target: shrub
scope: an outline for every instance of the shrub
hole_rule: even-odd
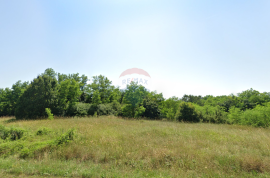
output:
[[[24,129],[16,128],[15,127],[7,128],[1,125],[0,126],[0,135],[3,140],[12,140],[10,141],[18,140],[22,138],[26,132]]]
[[[111,104],[112,108],[115,112],[115,115],[118,116],[122,115],[122,113],[121,104],[119,102],[115,101],[114,100]]]
[[[228,116],[227,123],[231,124],[235,124],[240,123],[241,116],[243,112],[240,108],[237,108],[233,106],[233,108],[232,106],[229,110]]]
[[[133,108],[131,104],[127,104],[123,106],[122,109],[122,115],[125,117],[133,117],[134,116],[133,112]]]
[[[26,131],[22,129],[18,128],[11,127],[9,133],[10,131],[10,140],[14,141],[15,140],[21,139]]]
[[[0,135],[1,139],[5,140],[9,135],[9,130],[6,128],[4,127],[6,126],[0,125]]]
[[[90,108],[91,106],[91,104],[87,103],[77,103],[69,107],[67,114],[67,115],[72,116],[87,116]]]
[[[48,116],[49,121],[50,120],[54,120],[54,117],[52,113],[51,114],[51,109],[49,108],[45,108],[45,111]]]
[[[142,106],[141,106],[137,108],[136,107],[135,114],[135,118],[140,118],[138,117],[142,116],[146,109]]]
[[[36,135],[48,135],[51,131],[52,133],[52,130],[48,128],[44,127],[41,128],[36,131]]]
[[[254,109],[249,109],[243,112],[240,116],[240,124],[245,125],[251,125],[257,127],[269,127],[270,125],[270,103],[267,103],[266,106],[257,105]]]
[[[93,104],[90,104],[88,112],[88,115],[94,115],[95,113],[96,111],[97,113],[97,106]]]
[[[121,104],[119,102],[115,101],[114,101],[111,103],[102,104],[96,105],[90,105],[88,112],[89,115],[95,115],[95,114],[100,116],[103,115],[121,115],[122,113]]]
[[[55,141],[56,145],[59,145],[67,143],[73,140],[74,140],[74,139],[76,135],[76,131],[74,128],[67,131],[67,132],[58,137]]]
[[[172,108],[170,109],[168,109],[168,111],[166,115],[166,118],[170,119],[168,120],[173,120],[175,118],[175,114]]]
[[[203,105],[205,106],[194,105],[199,118],[202,122],[215,123],[225,123],[227,120],[227,114],[224,109],[224,108],[218,105],[217,106]]]
[[[178,108],[175,118],[175,119],[179,121],[198,122],[200,121],[197,113],[194,106],[190,103],[186,102],[182,102],[179,106],[179,110]]]
[[[229,112],[227,122],[231,124],[250,125],[257,127],[269,127],[270,125],[270,103],[266,103],[265,106],[258,105],[253,109],[248,109],[244,111],[241,111],[240,108],[231,107],[229,110]]]
[[[145,108],[145,112],[141,115],[145,117],[154,119],[155,118],[159,118],[160,116],[160,112],[159,107],[157,101],[154,100],[147,96],[143,101],[143,102],[142,106]]]
[[[115,115],[116,113],[116,112],[113,108],[111,104],[99,104],[97,107],[97,114],[100,115]]]

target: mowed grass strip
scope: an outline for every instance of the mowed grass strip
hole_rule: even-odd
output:
[[[2,118],[0,122],[6,126],[15,126],[35,132],[39,127],[46,127],[52,130],[62,132],[75,127],[79,135],[77,139],[51,152],[45,152],[33,158],[29,158],[24,160],[13,156],[6,158],[1,158],[0,162],[5,163],[0,165],[2,174],[8,174],[42,176],[59,176],[82,177],[197,177],[270,177],[270,129],[256,128],[245,126],[239,126],[233,125],[197,123],[198,124],[160,121],[138,120],[128,120],[111,116],[106,116],[102,117],[72,118],[57,118],[53,121],[47,120],[35,120],[6,122],[12,118]]]

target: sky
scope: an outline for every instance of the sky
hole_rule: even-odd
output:
[[[124,71],[131,68],[139,68],[148,72],[152,80],[152,89],[160,93],[166,98],[174,96],[181,97],[185,94],[200,95],[224,95],[235,94],[251,88],[263,92],[270,92],[270,72],[269,68],[270,62],[270,0],[140,0],[48,0],[44,1],[36,0],[17,1],[13,0],[0,0],[0,88],[10,87],[19,80],[24,81],[32,81],[37,75],[42,73],[48,68],[52,68],[57,72],[67,74],[77,73],[84,74],[90,78],[97,75],[105,75],[117,86],[120,74]]]

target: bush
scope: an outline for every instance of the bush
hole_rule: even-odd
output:
[[[26,132],[24,129],[16,128],[15,127],[7,128],[1,125],[0,126],[0,137],[4,140],[12,140],[10,141],[18,140],[22,138]]]
[[[240,124],[245,125],[251,125],[257,127],[269,127],[270,125],[270,103],[267,103],[266,106],[257,105],[253,110],[249,109],[243,112],[240,116]]]
[[[179,121],[198,122],[200,121],[197,113],[194,106],[191,104],[193,103],[183,102],[179,105],[179,109],[178,109],[176,114],[175,119]]]
[[[194,105],[199,118],[202,122],[215,123],[225,123],[227,120],[227,114],[224,109],[224,108],[218,105],[216,106],[205,105],[205,106]]]
[[[51,131],[52,133],[52,130],[48,128],[44,127],[41,128],[36,131],[36,135],[48,135]]]
[[[115,112],[115,116],[119,116],[123,114],[122,113],[121,104],[119,102],[115,101],[114,100],[111,104],[112,108]]]
[[[248,109],[244,111],[241,111],[240,108],[231,107],[229,110],[228,119],[227,118],[227,123],[234,124],[247,125],[251,125],[257,127],[269,127],[270,125],[270,103],[268,103],[264,105],[266,106],[257,105],[254,109]]]
[[[95,115],[95,114],[100,116],[103,115],[114,115],[118,116],[123,114],[122,113],[121,104],[119,102],[115,101],[114,102],[105,104],[94,105],[90,105],[88,112],[89,115]]]
[[[232,106],[229,110],[228,116],[227,123],[232,124],[236,124],[240,123],[241,116],[243,112],[240,108],[237,108],[233,106],[233,108]]]
[[[74,140],[74,139],[77,134],[76,135],[76,131],[74,128],[67,131],[67,132],[63,134],[55,140],[56,145],[59,145],[67,143],[73,140]]]
[[[97,106],[93,104],[90,104],[88,112],[88,115],[92,115],[93,116],[96,112],[97,114]]]
[[[131,104],[127,104],[123,106],[122,109],[122,116],[127,117],[134,117],[133,108]]]
[[[50,120],[54,120],[54,117],[52,113],[51,114],[51,109],[49,108],[45,108],[45,111],[48,116],[49,121]]]
[[[136,107],[135,114],[135,118],[138,118],[143,115],[146,109],[142,106],[141,106],[137,108]]]
[[[99,104],[97,107],[97,113],[99,116],[104,115],[115,115],[116,113],[116,112],[113,108],[111,104]]]
[[[141,115],[148,118],[156,119],[154,118],[159,118],[160,116],[160,112],[158,104],[156,101],[147,96],[143,101],[142,107],[143,106],[145,108],[145,112]]]
[[[68,112],[67,110],[67,115],[70,116],[87,116],[90,108],[91,106],[91,104],[85,103],[77,103],[69,107]]]
[[[170,119],[168,120],[173,120],[175,118],[175,114],[172,108],[170,109],[168,109],[166,116],[166,118]]]

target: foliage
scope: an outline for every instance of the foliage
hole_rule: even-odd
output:
[[[226,113],[224,108],[218,105],[214,106],[208,105],[201,106],[197,105],[194,105],[199,118],[202,122],[217,123],[225,123],[227,119],[227,113]]]
[[[68,109],[69,109],[75,105],[78,101],[80,96],[81,96],[80,85],[75,79],[66,79],[60,83],[60,86],[58,98],[59,104],[58,103],[59,113],[61,115],[73,115],[69,113],[67,113]]]
[[[166,100],[162,101],[161,104],[160,108],[161,116],[162,118],[166,118],[172,120],[175,118],[175,115],[178,109],[179,105],[181,101],[182,100],[180,100],[176,97],[171,97]]]
[[[174,120],[175,118],[175,114],[176,112],[171,108],[167,110],[166,114],[166,118],[168,118],[170,120]]]
[[[94,91],[92,99],[92,104],[96,106],[102,103],[100,95],[98,90]]]
[[[97,103],[99,104],[103,103],[109,103],[110,101],[111,95],[113,91],[114,87],[112,87],[111,83],[112,83],[107,77],[100,75],[98,76],[93,76],[92,83],[87,86],[86,90],[89,95],[94,97],[94,92],[99,93],[101,103]]]
[[[116,112],[113,108],[111,104],[99,104],[97,107],[97,113],[99,116],[104,115],[115,115]]]
[[[48,115],[45,108],[50,108],[52,116],[78,116],[97,115],[112,115],[128,117],[143,117],[152,119],[157,118],[166,118],[170,121],[180,117],[179,106],[181,102],[186,102],[191,103],[196,108],[196,112],[199,118],[203,122],[251,125],[263,127],[267,127],[268,123],[267,114],[267,103],[270,102],[270,92],[265,92],[261,93],[251,88],[235,95],[234,94],[218,96],[206,95],[208,96],[185,95],[181,98],[173,97],[165,99],[161,93],[147,91],[144,87],[132,82],[125,90],[121,90],[117,87],[113,86],[111,81],[106,77],[101,75],[92,77],[92,84],[87,84],[88,77],[84,75],[79,75],[79,73],[71,74],[64,74],[56,73],[52,68],[48,68],[30,83],[18,81],[10,88],[0,89],[0,116],[10,116],[15,115],[17,119],[29,119],[46,118]],[[145,110],[143,112],[142,106]]]
[[[251,125],[257,127],[269,127],[270,125],[270,103],[268,103],[264,106],[258,105],[253,109],[249,109],[243,112],[242,113],[240,116],[240,124],[243,125]]]
[[[55,140],[55,144],[58,145],[65,144],[73,140],[74,140],[74,139],[77,135],[76,131],[73,127],[72,129],[70,129],[65,133],[60,136]]]
[[[78,102],[76,103],[71,106],[70,107],[67,112],[67,115],[70,116],[79,116],[81,117],[89,115],[89,111],[91,107],[91,104],[87,103],[82,103]]]
[[[39,118],[46,117],[45,108],[49,108],[54,112],[52,113],[57,112],[58,94],[59,86],[56,80],[56,79],[50,77],[46,75],[42,75],[44,76],[39,76],[35,79],[31,83],[27,88],[26,90],[19,99],[17,104],[16,107],[15,113],[16,119],[34,119]]]
[[[52,113],[51,114],[51,109],[49,108],[45,108],[45,111],[47,115],[49,120],[54,120],[54,117]]]
[[[143,117],[151,118],[152,119],[159,118],[160,116],[160,111],[158,103],[158,101],[154,98],[147,96],[146,96],[143,101],[142,106],[143,106],[145,111],[142,114]]]
[[[199,122],[200,121],[197,113],[193,104],[188,102],[183,102],[179,105],[179,109],[178,109],[176,114],[175,119],[179,121],[195,122]]]
[[[28,86],[28,82],[21,83],[23,82],[19,81],[14,84],[13,84],[11,89],[8,88],[4,89],[0,89],[0,116],[12,116],[15,114],[15,110],[18,99],[23,93],[27,87]]]
[[[199,105],[203,105],[202,97],[203,98],[201,95],[197,96],[191,95],[186,95],[186,94],[180,99],[185,102],[189,102],[194,103]]]
[[[16,154],[19,154],[19,157],[22,158],[32,157],[41,153],[41,154],[47,151],[49,151],[56,150],[58,147],[71,141],[77,136],[76,131],[75,129],[70,129],[66,132],[61,135],[54,135],[58,132],[53,132],[52,130],[45,127],[38,129],[34,135],[30,133],[30,134],[25,135],[26,131],[24,129],[11,127],[7,127],[0,125],[0,131],[1,139],[5,140],[0,145],[0,156],[4,156],[5,157]],[[55,138],[51,139],[47,136],[51,132]]]
[[[136,108],[134,117],[137,118],[138,118],[143,115],[146,109],[142,106],[138,106],[140,107]]]
[[[133,112],[133,108],[131,104],[127,104],[123,105],[123,107],[121,108],[122,112],[122,116],[127,117],[134,117],[135,112],[134,114]]]
[[[123,102],[129,105],[125,105],[128,107],[125,107],[125,112],[124,110],[126,116],[129,117],[134,117],[135,115],[135,111],[139,106],[140,105],[147,94],[147,92],[146,88],[141,85],[136,84],[138,83],[132,82],[128,85],[124,95]],[[130,109],[130,111],[127,111],[127,109]]]
[[[40,128],[36,131],[36,135],[47,135],[52,132],[52,130],[46,127],[42,127]]]
[[[0,135],[1,139],[5,140],[9,140],[12,141],[21,139],[25,134],[27,132],[23,129],[13,127],[9,128],[8,128],[2,125],[0,125]]]
[[[116,112],[114,112],[115,114],[113,115],[118,116],[122,115],[122,110],[121,105],[118,101],[114,100],[111,104],[112,109]]]
[[[240,118],[243,112],[243,111],[240,110],[240,108],[236,108],[235,106],[232,106],[229,110],[227,122],[230,124],[235,124],[240,123]]]
[[[53,70],[55,69],[49,68],[47,68],[42,75],[45,75],[50,77],[56,79],[57,73]]]

